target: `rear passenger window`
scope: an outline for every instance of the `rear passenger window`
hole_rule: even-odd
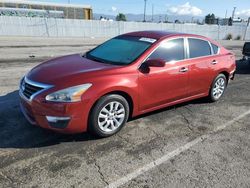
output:
[[[216,45],[211,43],[213,50],[214,54],[217,54],[219,49],[220,48]]]
[[[211,50],[210,46],[208,42],[204,40],[196,39],[189,38],[188,40],[189,44],[189,54],[190,58],[194,58],[199,57],[211,55]]]
[[[171,61],[175,61],[182,60],[185,58],[184,45],[184,39],[182,38],[178,39],[175,39],[164,42],[150,55],[149,59],[158,59],[156,58],[164,59],[166,62]]]

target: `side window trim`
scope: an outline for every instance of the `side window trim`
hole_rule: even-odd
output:
[[[216,55],[216,53],[215,55],[211,44],[210,41],[200,38],[196,37],[186,37],[187,47],[186,45],[187,49],[187,50],[188,59],[187,57],[188,60],[192,59],[196,59],[201,58],[208,57]],[[210,55],[202,56],[191,58],[190,57],[190,52],[189,43],[188,39],[196,39],[205,41],[209,44],[210,48],[211,55],[210,53]]]
[[[220,47],[218,45],[214,44],[209,41],[209,43],[212,49],[213,53],[213,55],[218,55],[220,52]],[[218,49],[216,54],[214,51],[214,49],[212,45],[218,46],[217,47]]]
[[[188,37],[185,37],[184,40],[185,56],[186,59],[190,59],[189,56],[190,58],[189,52],[190,54],[189,50],[189,46]]]
[[[210,41],[207,41],[210,47],[211,55],[212,55],[216,54],[214,52],[214,50]]]

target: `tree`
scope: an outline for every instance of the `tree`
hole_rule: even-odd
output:
[[[177,18],[174,23],[180,24],[181,23]]]
[[[116,17],[116,21],[127,21],[125,14],[121,13],[119,13]]]
[[[231,16],[228,21],[228,25],[231,26],[233,25],[233,20]]]
[[[217,19],[216,19],[214,14],[209,14],[205,16],[205,23],[208,24],[216,24]]]

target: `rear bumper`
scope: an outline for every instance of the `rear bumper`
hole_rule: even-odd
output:
[[[84,106],[81,102],[77,103],[64,103],[64,104],[41,102],[35,100],[29,101],[24,98],[20,95],[20,108],[23,114],[30,124],[39,126],[43,128],[52,130],[57,132],[69,134],[81,133],[87,131],[87,116],[84,115]]]

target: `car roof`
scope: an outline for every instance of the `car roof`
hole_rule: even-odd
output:
[[[150,30],[148,31],[140,31],[132,32],[124,34],[123,35],[127,36],[131,36],[144,37],[156,39],[158,40],[164,38],[175,36],[187,36],[201,38],[209,40],[208,38],[207,38],[199,35],[183,33],[176,32],[160,31],[154,30]]]

